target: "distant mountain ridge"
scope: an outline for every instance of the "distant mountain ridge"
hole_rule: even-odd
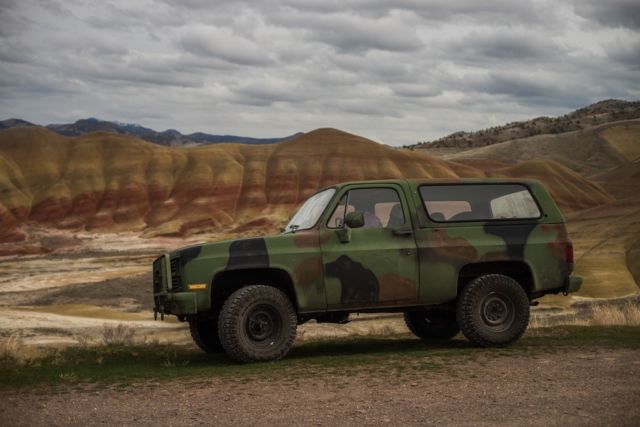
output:
[[[445,148],[477,148],[516,139],[546,134],[557,134],[584,129],[607,123],[640,118],[640,101],[629,101],[610,99],[595,103],[560,117],[539,117],[526,121],[514,122],[501,126],[497,126],[473,132],[456,132],[433,141],[426,141],[407,146],[407,148],[420,149]]]
[[[152,143],[165,146],[186,146],[210,144],[225,143],[258,144],[272,144],[289,140],[304,134],[300,132],[285,137],[275,138],[258,138],[230,135],[218,135],[199,132],[185,135],[174,129],[169,129],[161,132],[135,124],[112,121],[106,121],[94,118],[86,118],[67,124],[50,124],[43,127],[65,136],[80,136],[90,133],[102,131],[125,135],[134,136]],[[0,122],[0,129],[6,129],[16,127],[39,126],[24,120],[12,118]]]

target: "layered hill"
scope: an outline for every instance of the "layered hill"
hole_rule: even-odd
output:
[[[67,138],[38,126],[0,130],[0,241],[17,241],[25,237],[20,228],[27,223],[50,227],[100,231],[136,230],[152,235],[179,235],[205,229],[231,229],[249,222],[281,224],[303,200],[319,189],[341,181],[408,177],[423,178],[479,177],[497,175],[520,177],[535,176],[547,184],[561,207],[567,212],[599,206],[612,200],[601,188],[556,162],[546,161],[489,171],[480,167],[439,159],[425,154],[396,149],[334,129],[319,129],[288,141],[272,145],[223,144],[197,147],[164,147],[124,135],[103,132]]]
[[[589,176],[630,164],[640,158],[640,119],[603,124],[582,130],[568,132],[557,135],[546,134],[525,138],[519,138],[478,148],[472,148],[460,147],[454,151],[450,148],[444,153],[438,149],[424,149],[425,152],[433,155],[438,154],[445,159],[478,165],[493,161],[493,165],[508,164],[533,159],[553,160],[585,176]]]
[[[581,130],[607,123],[626,120],[640,119],[640,101],[627,101],[610,99],[599,102],[560,117],[539,117],[526,121],[514,122],[501,126],[497,126],[473,132],[456,132],[434,141],[425,141],[409,147],[416,149],[451,149],[455,151],[462,149],[466,149],[482,147],[516,139],[525,138],[539,135],[560,134]]]

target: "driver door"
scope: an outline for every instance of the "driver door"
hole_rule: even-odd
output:
[[[419,293],[418,267],[417,250],[406,200],[402,188],[395,184],[373,185],[348,187],[340,195],[339,201],[322,232],[321,246],[328,308],[357,308],[395,306],[417,301]],[[363,212],[364,226],[357,228],[350,228],[345,222],[346,214],[353,211]]]

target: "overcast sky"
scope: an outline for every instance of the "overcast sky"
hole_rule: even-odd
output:
[[[640,99],[640,0],[515,1],[433,0],[284,0],[280,1],[148,0],[85,1],[77,0],[0,0],[0,119],[17,117],[41,124],[69,122],[88,117],[137,123],[159,130],[175,128],[184,133],[199,131],[260,137],[281,136],[322,127],[335,127],[395,146],[433,139],[458,130],[473,130],[542,115],[560,115],[605,98]]]

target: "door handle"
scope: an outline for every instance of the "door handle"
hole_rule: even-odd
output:
[[[408,236],[414,233],[412,229],[393,229],[392,232],[393,235],[400,236]]]

